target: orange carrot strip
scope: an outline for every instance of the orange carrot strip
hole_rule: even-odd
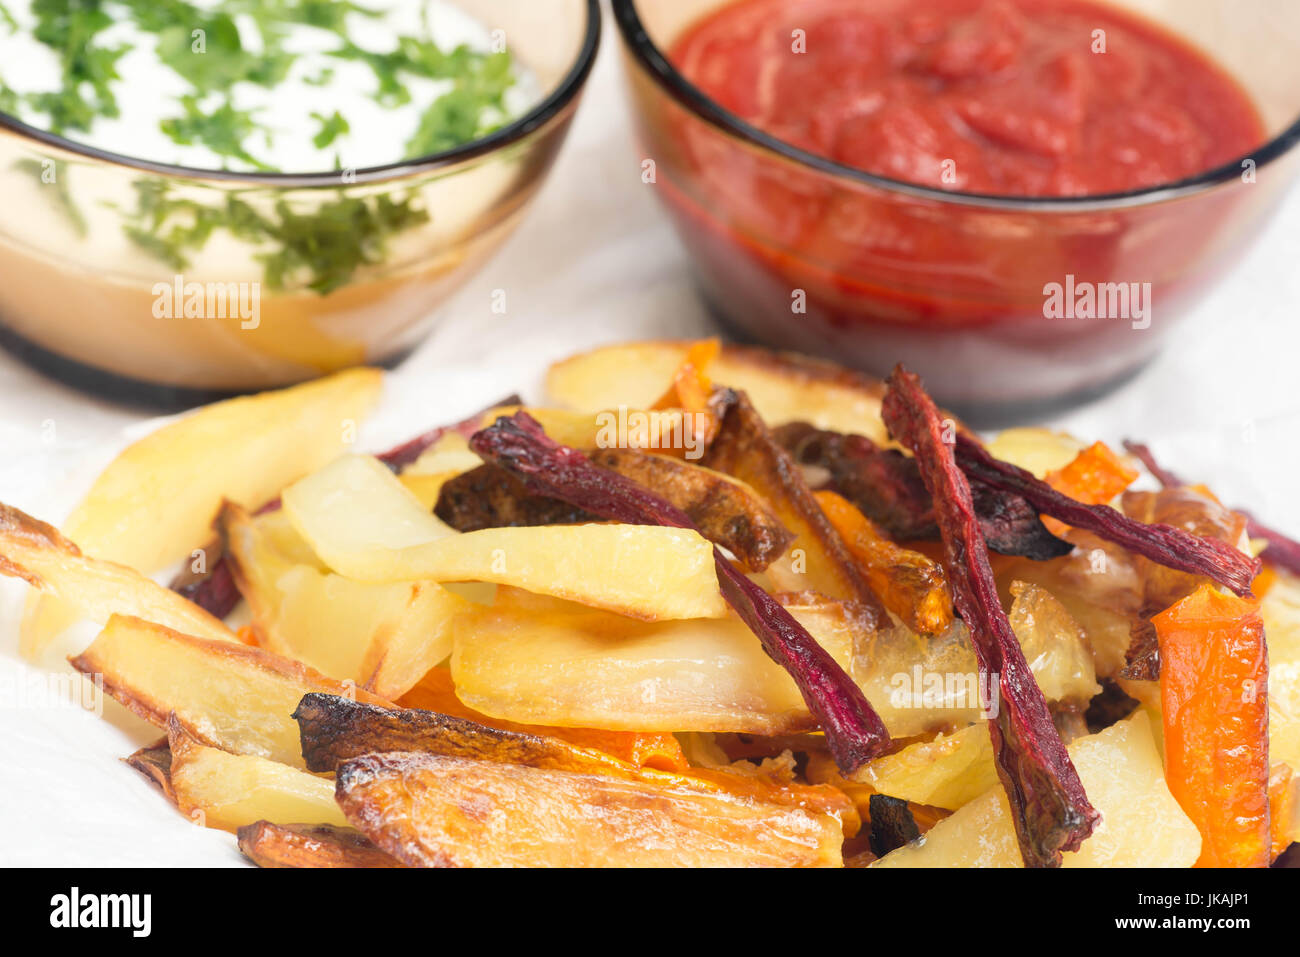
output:
[[[887,537],[857,508],[837,493],[830,491],[817,491],[814,496],[833,527],[843,540],[854,560],[861,566],[869,584],[885,606],[915,632],[923,634],[938,634],[947,629],[953,619],[951,598],[942,566],[927,556],[901,547]]]
[[[1101,505],[1109,503],[1137,479],[1139,472],[1129,466],[1105,444],[1099,441],[1082,451],[1069,463],[1061,468],[1047,474],[1045,481],[1057,491],[1077,501],[1090,505]],[[1053,534],[1060,536],[1069,526],[1053,518],[1045,517],[1043,522]]]
[[[697,341],[690,346],[684,359],[674,372],[672,380],[666,392],[651,406],[652,410],[681,409],[683,418],[682,429],[697,430],[692,445],[697,448],[706,447],[716,433],[719,424],[710,403],[714,385],[705,370],[721,352],[721,342],[717,338]],[[673,448],[666,448],[659,451],[665,454],[684,456],[684,451]]]
[[[1172,794],[1201,832],[1203,843],[1197,867],[1265,867],[1270,863],[1267,654],[1258,601],[1238,598],[1207,584],[1153,618],[1160,649],[1166,776]]]

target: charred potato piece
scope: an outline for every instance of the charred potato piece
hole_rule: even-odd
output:
[[[376,847],[360,833],[352,829],[331,825],[285,825],[260,821],[239,828],[237,832],[239,850],[260,868],[398,868],[406,866]]]
[[[543,769],[422,753],[369,754],[344,763],[337,773],[336,798],[351,822],[385,852],[412,866],[552,866],[556,867],[759,866],[840,866],[843,835],[840,823],[834,816],[679,786],[674,788],[602,775]]]

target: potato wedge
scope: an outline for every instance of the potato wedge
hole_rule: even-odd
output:
[[[103,676],[105,690],[134,713],[160,727],[167,727],[169,715],[175,714],[180,726],[200,743],[236,754],[257,755],[302,769],[303,765],[297,727],[291,715],[304,694],[318,690],[383,705],[382,698],[323,675],[306,666],[258,648],[188,636],[156,624],[129,617],[113,616],[94,642],[71,662],[79,672]]]
[[[833,816],[844,822],[846,837],[856,833],[860,823],[853,805],[843,793],[833,787],[797,784],[766,772],[743,774],[724,769],[668,771],[642,767],[600,751],[573,744],[555,737],[498,729],[465,719],[419,710],[381,708],[329,695],[311,694],[304,697],[294,715],[300,726],[304,758],[310,771],[332,772],[347,761],[369,753],[413,751],[545,769],[600,774],[667,788],[682,787],[804,809]]]
[[[768,657],[750,630],[736,617],[645,623],[610,613],[503,589],[496,606],[464,618],[458,627],[451,668],[457,696],[470,707],[489,716],[525,724],[584,727],[634,731],[738,731],[765,735],[812,729],[816,724],[790,675]],[[853,654],[855,632],[861,625],[853,611],[840,603],[789,609],[835,659],[846,667]]]
[[[789,421],[807,421],[821,428],[860,433],[882,444],[889,440],[879,413],[884,384],[870,376],[800,355],[724,343],[721,354],[708,365],[708,375],[716,384],[746,391],[764,419],[775,426]],[[546,378],[546,392],[555,402],[587,412],[624,405],[645,408],[662,394],[693,343],[686,341],[655,340],[602,347],[558,362],[551,367]]]
[[[339,767],[335,796],[351,822],[382,849],[410,866],[636,866],[840,866],[842,826],[833,816],[681,787],[669,788],[601,775],[542,769],[421,753],[399,752],[361,756]]]
[[[1101,812],[1102,822],[1077,851],[1063,854],[1063,867],[1190,867],[1200,854],[1201,836],[1169,792],[1146,714],[1141,711],[1097,734],[1078,739],[1068,749],[1092,804]],[[895,850],[873,865],[880,867],[1023,867],[1006,797],[999,785],[937,824],[918,842]]]
[[[260,868],[398,868],[406,866],[380,850],[356,830],[332,825],[275,824],[264,820],[238,828],[237,833],[239,850]]]
[[[382,386],[382,372],[375,369],[354,369],[291,388],[218,402],[171,422],[128,447],[102,473],[61,529],[88,555],[154,574],[208,542],[211,522],[224,498],[255,508],[275,497],[283,486],[331,461],[348,445],[357,424],[377,402]],[[74,614],[54,599],[34,596],[27,606],[22,627],[22,650],[29,659],[38,656],[51,639],[75,620]]]
[[[282,490],[282,509],[296,530],[329,568],[354,577],[353,569],[382,564],[387,553],[436,541],[457,533],[430,513],[387,467],[372,456],[346,455]]]
[[[173,805],[176,801],[170,780],[171,766],[171,753],[166,737],[154,744],[141,748],[123,760],[160,791]]]
[[[986,678],[980,674],[964,623],[958,620],[942,635],[919,636],[904,628],[887,628],[860,634],[851,672],[895,738],[906,738],[935,731],[958,729],[983,718],[982,700],[987,697]],[[1035,678],[1049,702],[1086,703],[1098,690],[1084,635],[1060,603],[1038,586],[1024,585],[1008,615]]]
[[[227,501],[217,520],[235,581],[251,607],[253,629],[262,648],[298,660],[332,678],[355,681],[386,698],[396,698],[414,686],[427,671],[451,655],[453,618],[467,609],[469,602],[432,582],[372,583],[360,582],[294,562],[277,550],[244,509]]]
[[[88,557],[74,543],[52,527],[11,507],[0,503],[0,574],[22,578],[40,591],[54,596],[72,616],[103,623],[117,613],[154,621],[171,628],[213,640],[236,642],[238,637],[219,620],[185,598],[124,565]],[[39,649],[25,648],[29,656]]]
[[[689,764],[677,737],[670,732],[620,731],[591,728],[569,728],[517,723],[487,716],[467,706],[456,696],[450,668],[437,667],[429,670],[412,689],[398,699],[397,703],[406,708],[430,711],[509,731],[538,736],[555,737],[579,747],[600,751],[636,765],[666,770],[684,770]]]
[[[723,616],[727,607],[719,591],[711,545],[694,530],[612,524],[527,528],[494,528],[461,535],[425,511],[393,475],[376,460],[349,455],[284,491],[284,506],[298,530],[333,570],[358,581],[483,582],[512,585],[649,620]]]
[[[949,735],[940,734],[932,740],[914,743],[894,753],[878,759],[854,775],[854,780],[871,786],[876,792],[915,803],[951,810],[959,808],[999,785],[989,730],[984,722],[958,730]]]
[[[261,820],[282,824],[301,823],[347,826],[347,821],[334,799],[334,786],[332,781],[257,755],[235,754],[200,744],[176,722],[168,729],[171,755],[170,782],[178,809],[195,823],[232,832]]]

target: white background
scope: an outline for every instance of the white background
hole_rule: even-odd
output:
[[[438,423],[458,418],[512,391],[540,400],[539,377],[550,361],[590,345],[640,337],[703,335],[715,331],[689,280],[683,254],[640,173],[640,156],[629,131],[616,32],[607,17],[603,48],[565,150],[524,225],[499,256],[444,309],[443,323],[421,349],[389,378],[385,404],[361,435],[361,448],[378,449]],[[1160,358],[1140,378],[1104,399],[1051,423],[1091,439],[1148,438],[1172,469],[1209,479],[1225,502],[1247,504],[1274,524],[1300,536],[1300,451],[1300,191],[1293,194],[1229,280],[1208,296]],[[110,702],[103,720],[71,707],[34,707],[25,683],[38,674],[16,658],[16,620],[24,585],[0,582],[0,770],[0,863],[27,865],[221,865],[241,862],[230,835],[191,826],[119,759],[158,734]],[[53,383],[0,352],[0,499],[57,524],[115,452],[156,424],[142,413],[101,403]],[[492,291],[506,290],[507,314],[491,312]]]

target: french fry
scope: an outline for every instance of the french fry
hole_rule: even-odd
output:
[[[898,546],[876,528],[856,507],[834,492],[818,491],[813,494],[830,523],[840,535],[852,556],[857,560],[871,586],[887,609],[896,615],[913,631],[923,634],[936,634],[945,630],[953,620],[951,599],[942,566],[925,555]]]
[[[351,822],[383,850],[411,866],[700,866],[840,866],[842,835],[841,823],[830,815],[681,787],[669,788],[603,775],[553,770],[413,752],[364,755],[339,767],[335,797]]]
[[[195,823],[232,832],[261,820],[282,824],[303,823],[347,827],[347,821],[334,799],[334,786],[332,781],[257,755],[235,754],[201,744],[186,732],[177,720],[169,725],[168,741],[171,754],[170,783],[177,808]]]
[[[460,535],[427,512],[388,470],[372,459],[350,455],[285,490],[283,504],[298,530],[332,569],[354,580],[376,582],[413,581],[459,582],[470,581],[511,585],[648,620],[722,616],[727,610],[718,588],[711,544],[693,530],[612,524],[523,528],[493,528]]]
[[[77,670],[89,675],[102,675],[106,691],[135,714],[163,728],[173,713],[183,729],[200,743],[236,754],[258,755],[297,768],[303,767],[296,723],[290,717],[304,694],[319,691],[384,705],[385,699],[327,677],[297,662],[257,648],[187,636],[155,623],[115,615],[85,652],[70,661]]]
[[[1100,824],[1077,852],[1064,852],[1062,867],[1190,867],[1202,847],[1199,833],[1169,792],[1146,714],[1140,712],[1100,733],[1076,740],[1068,749],[1091,800],[1103,816]],[[938,823],[926,834],[924,842],[899,848],[875,863],[875,867],[1018,867],[1023,865],[1003,788],[997,786]]]
[[[521,724],[487,716],[468,707],[456,697],[450,669],[446,667],[437,667],[429,670],[416,685],[397,700],[402,707],[430,711],[509,731],[558,738],[576,746],[600,751],[636,765],[667,770],[684,770],[688,763],[676,736],[670,732],[618,731],[593,728],[576,728]]]
[[[377,848],[361,834],[350,827],[342,828],[332,825],[285,825],[259,821],[239,828],[237,832],[239,850],[254,863],[263,868],[398,868],[406,866]]]
[[[773,425],[805,420],[821,428],[863,434],[882,445],[889,440],[879,414],[884,385],[876,378],[803,356],[724,343],[720,354],[708,364],[708,375],[717,384],[747,392],[762,417]],[[562,360],[551,367],[546,378],[547,395],[564,406],[584,411],[626,406],[643,409],[658,398],[695,343],[685,341],[658,340],[606,346]],[[565,444],[572,444],[552,431],[549,423],[540,419],[549,434]]]
[[[191,602],[127,566],[85,556],[74,543],[52,527],[12,507],[0,503],[0,574],[21,578],[40,591],[55,596],[72,620],[83,618],[102,623],[117,613],[158,622],[171,628],[213,640],[236,642],[238,637],[221,622]],[[26,648],[25,653],[36,654],[37,648]]]
[[[843,821],[847,837],[856,832],[859,823],[854,806],[841,791],[831,787],[794,784],[764,773],[742,774],[723,769],[691,769],[678,772],[645,768],[593,749],[581,747],[555,737],[496,729],[473,721],[425,711],[381,708],[323,694],[305,695],[294,715],[300,726],[304,758],[310,771],[334,771],[346,761],[371,753],[414,751],[552,770],[599,774],[666,788],[681,787],[830,814]]]
[[[768,735],[815,728],[816,724],[792,677],[766,655],[747,627],[737,617],[647,623],[574,604],[503,590],[496,605],[467,617],[458,631],[450,668],[458,697],[468,706],[490,716],[524,724],[587,727],[632,731],[739,731]],[[854,652],[854,633],[863,626],[851,608],[838,604],[791,607],[790,612],[842,666],[847,666]]]
[[[378,399],[382,385],[382,371],[356,368],[296,387],[218,402],[176,420],[129,446],[105,469],[61,529],[89,556],[153,574],[204,545],[210,536],[210,523],[224,498],[253,508],[273,498],[284,485],[326,464],[344,449],[356,426]],[[36,658],[53,638],[76,619],[59,599],[34,595],[27,605],[22,625],[22,654]]]
[[[452,649],[452,623],[467,607],[469,602],[431,582],[375,583],[359,582],[297,563],[277,550],[242,507],[226,502],[218,518],[218,526],[238,587],[249,603],[259,646],[302,662],[331,677],[355,682],[387,698],[396,698],[411,688],[428,670],[448,657]]]

